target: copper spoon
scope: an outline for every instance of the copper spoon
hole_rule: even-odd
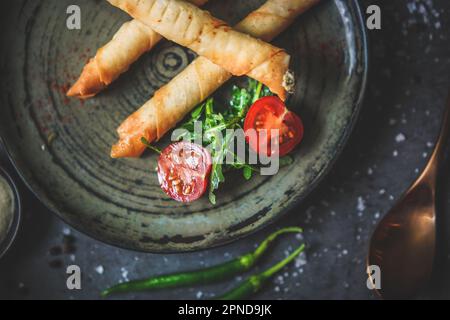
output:
[[[439,138],[432,155],[423,172],[391,210],[385,216],[378,225],[372,237],[367,260],[368,266],[377,265],[380,269],[380,289],[375,289],[382,298],[389,299],[404,299],[413,297],[422,288],[427,284],[430,279],[435,255],[436,231],[436,209],[435,204],[436,184],[439,165],[443,157],[445,146],[450,130],[450,98],[449,98]],[[375,274],[368,274],[371,278]],[[373,277],[372,281],[377,278]]]

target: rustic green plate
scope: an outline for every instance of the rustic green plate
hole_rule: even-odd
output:
[[[0,127],[1,136],[10,157],[26,183],[43,202],[69,224],[91,236],[111,244],[133,249],[154,252],[190,251],[223,244],[243,236],[273,221],[306,196],[330,168],[345,143],[356,120],[365,86],[367,69],[367,46],[362,18],[357,1],[325,1],[302,17],[277,40],[277,45],[285,47],[293,57],[293,67],[298,77],[298,90],[288,104],[303,117],[306,129],[305,140],[295,154],[295,163],[283,169],[274,177],[258,177],[247,183],[237,174],[229,178],[218,194],[218,205],[212,206],[206,198],[187,206],[171,200],[161,191],[154,170],[157,159],[155,155],[147,154],[141,159],[112,160],[109,156],[110,147],[116,139],[115,129],[130,113],[152,96],[153,92],[183,69],[195,57],[189,51],[166,41],[144,57],[106,91],[97,97],[83,103],[65,98],[66,87],[75,80],[88,58],[109,39],[128,17],[103,1],[44,0],[40,1],[9,0],[0,4],[1,28]],[[220,18],[234,23],[261,4],[263,0],[246,1],[212,0],[207,8]],[[81,7],[82,29],[73,31],[66,29],[67,7],[75,2]]]

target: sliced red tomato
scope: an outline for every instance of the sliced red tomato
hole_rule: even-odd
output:
[[[274,96],[260,98],[254,103],[249,110],[245,120],[244,127],[247,141],[252,149],[259,154],[270,156],[277,153],[281,156],[288,154],[302,141],[304,133],[304,127],[302,121],[298,115],[288,110],[282,100]],[[272,129],[277,130],[276,134],[272,134]],[[276,150],[278,146],[278,152]]]
[[[187,142],[179,142],[172,144],[161,153],[158,163],[158,177],[161,187],[165,193],[175,200],[181,202],[191,202],[200,198],[206,191],[212,166],[212,161],[210,153],[206,149],[199,145]]]

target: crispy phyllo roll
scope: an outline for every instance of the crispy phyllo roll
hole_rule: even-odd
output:
[[[269,44],[248,34],[240,32],[231,28],[224,22],[213,17],[209,12],[202,10],[188,2],[177,0],[107,0],[112,4],[122,9],[136,19],[147,25],[166,38],[190,49],[214,63],[220,66],[235,76],[242,76],[246,75],[265,84],[269,89],[283,100],[287,98],[287,89],[284,81],[289,72],[290,57],[284,50]]]
[[[197,105],[209,96],[223,84],[232,77],[231,73],[203,57],[199,57],[177,76],[166,85],[157,91],[151,99],[125,121],[118,129],[119,142],[113,146],[111,156],[115,158],[126,157],[139,157],[145,149],[140,139],[145,138],[151,142],[158,140],[181,120]],[[320,1],[318,0],[269,0],[261,7],[252,13],[236,26],[237,30],[265,40],[269,41],[283,31],[293,22],[296,17]]]
[[[140,56],[149,51],[163,38],[148,26],[137,20],[132,20],[122,25],[111,41],[97,51],[96,56],[90,60],[83,70],[81,75],[75,84],[71,87],[67,93],[68,96],[84,99],[94,96],[118,78],[122,73],[126,72],[129,68]],[[209,0],[190,0],[191,3],[199,6],[204,4]]]

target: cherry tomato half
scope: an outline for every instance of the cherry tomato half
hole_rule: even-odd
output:
[[[277,154],[275,144],[279,147],[279,156],[284,156],[290,152],[303,140],[304,128],[302,121],[298,115],[288,110],[283,102],[277,97],[271,96],[261,98],[254,103],[249,110],[244,123],[244,129],[247,141],[252,149],[259,154],[269,156]],[[278,133],[274,135],[270,134],[272,129],[278,129]]]
[[[212,166],[212,161],[210,153],[206,149],[199,145],[187,142],[178,142],[172,144],[161,153],[158,163],[158,177],[161,187],[165,193],[175,200],[181,202],[191,202],[200,198],[206,191],[208,184],[208,180]]]

